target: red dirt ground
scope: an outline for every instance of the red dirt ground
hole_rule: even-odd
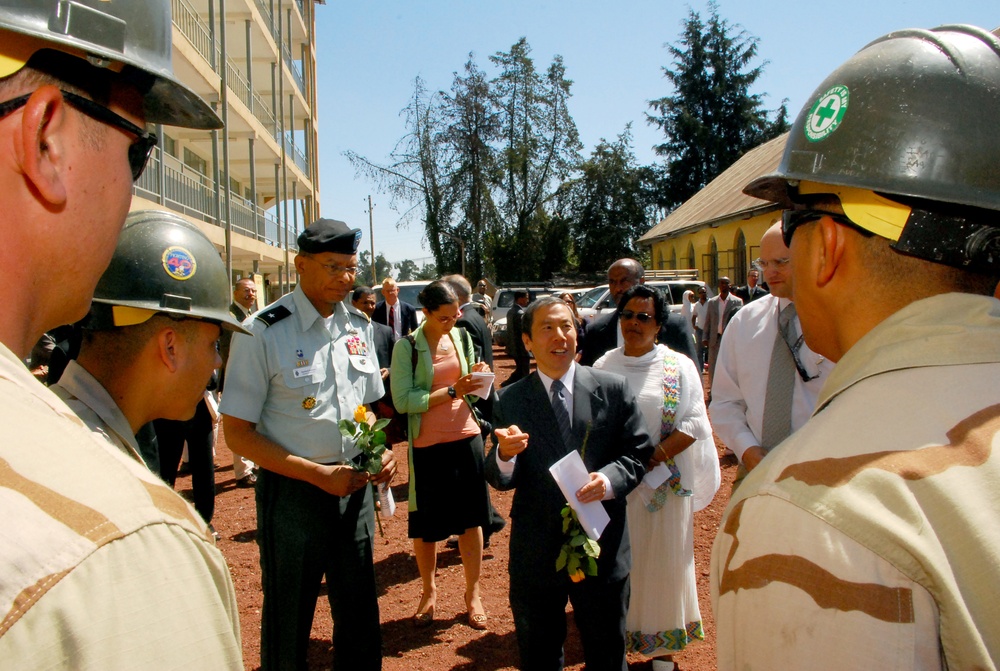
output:
[[[501,671],[517,668],[518,658],[512,616],[507,599],[508,583],[507,571],[509,528],[493,536],[490,548],[485,551],[481,581],[483,600],[489,619],[489,631],[473,631],[465,621],[464,580],[458,550],[439,549],[437,576],[438,595],[435,624],[427,628],[415,628],[411,621],[422,590],[410,540],[406,536],[407,466],[405,444],[395,450],[400,465],[392,488],[398,507],[394,518],[382,520],[385,536],[375,538],[375,567],[379,587],[385,671]],[[245,669],[259,669],[259,631],[262,600],[258,549],[255,542],[256,518],[253,490],[234,487],[230,453],[221,435],[215,460],[222,466],[216,473],[217,492],[214,525],[222,537],[219,546],[227,560],[236,588],[240,614]],[[709,597],[708,570],[711,548],[735,476],[735,465],[728,460],[722,460],[723,483],[712,505],[695,515],[695,552],[700,602],[706,638],[674,656],[683,671],[708,671],[716,669],[714,620]],[[308,668],[318,670],[330,669],[332,623],[324,589],[318,602],[311,637]],[[566,645],[566,669],[583,670],[582,651],[572,617],[568,615],[569,633]],[[498,381],[505,380],[513,370],[512,360],[495,350]],[[491,491],[495,507],[507,517],[513,493]],[[629,655],[629,669],[647,671],[652,666],[639,655]],[[179,478],[177,487],[182,494],[190,492],[190,477]]]

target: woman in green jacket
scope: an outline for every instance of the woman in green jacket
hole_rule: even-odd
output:
[[[479,579],[482,557],[482,528],[489,520],[488,493],[483,471],[484,448],[479,426],[472,410],[469,393],[477,386],[471,373],[490,371],[486,363],[476,362],[471,338],[462,328],[453,328],[461,313],[456,295],[447,283],[435,280],[418,295],[425,318],[417,330],[394,345],[391,369],[391,391],[397,411],[409,414],[409,503],[408,536],[413,539],[415,554],[423,585],[422,597],[413,621],[420,626],[433,622],[436,597],[435,575],[437,543],[452,535],[457,535],[466,581],[465,597],[470,627],[485,630],[487,620],[479,593]]]

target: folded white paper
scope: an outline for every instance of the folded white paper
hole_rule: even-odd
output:
[[[576,512],[582,527],[590,539],[597,541],[610,520],[604,507],[600,501],[582,503],[576,499],[576,492],[590,481],[589,474],[579,452],[574,450],[548,468],[570,506]]]
[[[670,472],[666,465],[661,462],[648,472],[635,490],[642,501],[644,505],[648,506],[653,499],[656,490],[668,479]]]
[[[482,398],[489,396],[492,388],[495,376],[493,372],[473,372],[472,376],[476,386],[468,393]]]
[[[393,517],[396,510],[396,506],[392,492],[385,482],[378,485],[378,491],[380,502],[380,514],[385,517]]]

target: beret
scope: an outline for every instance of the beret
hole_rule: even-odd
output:
[[[352,229],[343,221],[328,219],[318,219],[305,228],[298,237],[297,242],[299,250],[306,253],[315,254],[326,252],[353,255],[357,251],[362,235],[360,229]]]

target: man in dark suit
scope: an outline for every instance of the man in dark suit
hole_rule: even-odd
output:
[[[511,510],[513,525],[510,543],[510,597],[523,670],[550,670],[562,669],[566,600],[570,599],[583,644],[587,668],[626,671],[625,644],[625,619],[629,597],[630,545],[626,520],[626,495],[639,483],[654,449],[634,395],[621,376],[574,365],[576,326],[568,306],[556,296],[545,296],[532,303],[524,313],[524,343],[534,354],[538,371],[504,390],[494,408],[496,446],[486,458],[486,479],[498,490],[516,489]],[[580,450],[591,480],[574,494],[580,502],[602,501],[610,519],[599,540],[601,549],[596,574],[574,583],[564,570],[556,570],[556,560],[567,537],[563,532],[561,510],[566,502],[548,468],[572,450]]]
[[[442,279],[450,285],[455,292],[460,304],[461,316],[456,322],[456,326],[463,328],[468,332],[476,349],[478,358],[493,369],[492,336],[490,330],[481,314],[471,305],[472,297],[471,285],[464,276],[456,274],[446,276]],[[490,499],[490,522],[483,530],[483,547],[488,549],[491,536],[506,527],[506,521],[495,508]],[[492,419],[493,405],[492,397],[479,398],[475,405],[481,416],[487,420]],[[484,422],[484,433],[488,434],[490,427]],[[458,547],[456,538],[454,547]],[[448,546],[451,547],[451,539]]]
[[[399,300],[399,289],[395,282],[392,278],[388,277],[383,280],[382,287],[383,300],[378,302],[371,317],[372,322],[388,325],[393,333],[393,342],[407,335],[416,329],[418,325],[416,310],[415,306]]]
[[[587,332],[583,345],[580,363],[586,366],[591,366],[606,352],[622,345],[618,316],[615,312],[599,316],[587,328]],[[658,341],[675,351],[687,356],[700,367],[690,325],[680,315],[671,312],[663,322],[658,337]],[[615,261],[607,271],[609,290],[617,304],[626,291],[636,284],[643,283],[644,269],[637,260],[625,258]]]
[[[741,299],[745,305],[764,296],[768,295],[769,291],[763,288],[759,283],[759,270],[756,268],[751,268],[747,275],[747,284],[733,289],[732,293]]]
[[[522,322],[524,307],[528,305],[529,299],[529,293],[527,289],[519,289],[514,291],[514,302],[507,314],[507,334],[510,352],[515,364],[515,369],[504,385],[512,384],[528,375],[530,371],[530,356],[524,345],[522,337],[523,331]]]

